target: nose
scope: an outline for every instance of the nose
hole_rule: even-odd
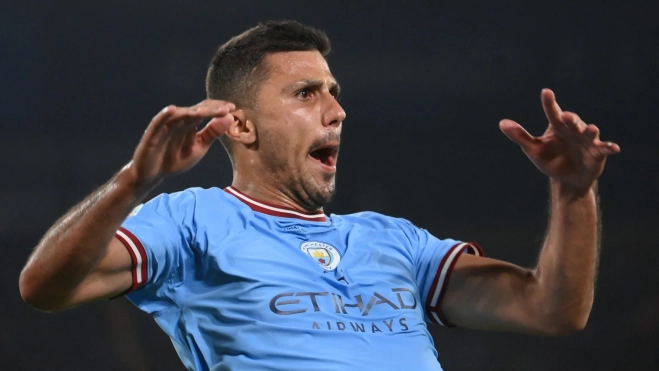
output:
[[[344,121],[346,117],[346,113],[333,95],[328,92],[325,92],[326,98],[325,100],[326,102],[324,109],[322,122],[324,127],[334,126],[338,126]]]

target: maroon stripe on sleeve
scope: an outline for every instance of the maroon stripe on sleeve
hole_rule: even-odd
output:
[[[121,241],[128,251],[132,260],[132,286],[129,291],[133,291],[148,281],[147,272],[148,260],[146,252],[142,244],[137,237],[125,228],[120,228],[115,235]]]
[[[431,322],[450,327],[454,327],[446,318],[444,314],[441,310],[441,304],[449,283],[451,274],[460,255],[465,252],[479,256],[483,256],[483,250],[476,243],[460,243],[451,247],[447,252],[440,263],[434,277],[433,282],[428,293],[425,307],[428,316]]]

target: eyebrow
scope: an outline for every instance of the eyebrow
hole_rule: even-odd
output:
[[[315,89],[313,90],[319,89],[326,83],[322,80],[315,80],[311,79],[309,80],[301,80],[294,83],[286,87],[284,90],[296,90],[304,88]],[[328,91],[338,100],[340,96],[341,88],[339,84],[335,79],[330,84]]]

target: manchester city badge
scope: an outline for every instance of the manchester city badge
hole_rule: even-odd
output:
[[[337,249],[331,245],[321,242],[313,241],[309,241],[301,244],[299,248],[317,262],[324,270],[329,271],[334,270],[339,264],[341,258]]]

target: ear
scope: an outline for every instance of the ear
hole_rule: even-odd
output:
[[[235,119],[228,129],[225,134],[232,140],[248,145],[255,143],[257,139],[257,133],[256,128],[248,112],[244,109],[239,109],[231,113]]]

